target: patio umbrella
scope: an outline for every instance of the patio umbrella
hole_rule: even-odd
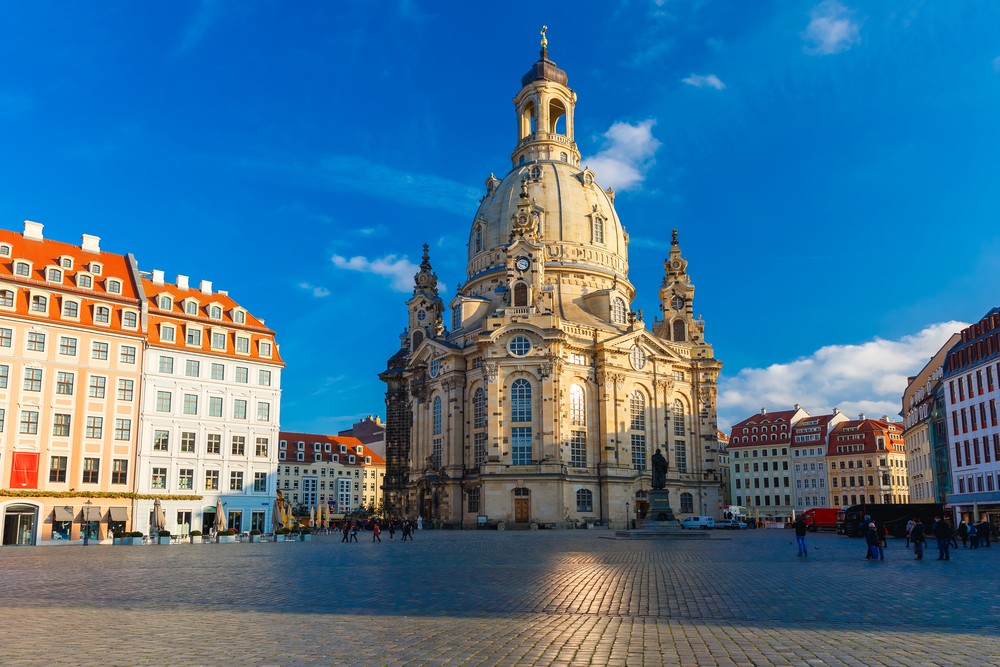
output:
[[[272,511],[272,531],[276,531],[284,527],[283,514],[280,501],[276,499]]]
[[[227,522],[221,498],[217,500],[216,510],[215,527],[216,532],[219,532],[227,530]]]
[[[158,498],[154,501],[153,514],[153,522],[151,526],[151,532],[157,532],[161,530],[165,530],[166,520],[165,512],[161,505],[160,501]]]
[[[316,506],[310,506],[310,514],[309,516],[310,526],[315,526],[315,524]]]

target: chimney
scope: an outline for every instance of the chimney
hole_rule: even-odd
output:
[[[83,251],[94,253],[100,253],[100,249],[99,245],[100,237],[87,234],[83,234],[81,237],[81,247]]]
[[[800,410],[800,404],[794,404],[794,407],[796,411]]]
[[[218,290],[218,294],[224,296],[228,296],[228,291],[226,290]]]
[[[178,288],[188,290],[189,288],[189,277],[182,275],[178,275],[176,279],[176,284]]]
[[[43,230],[44,224],[25,220],[24,223],[24,228],[23,237],[26,239],[41,241],[43,240]]]
[[[159,285],[164,285],[164,271],[160,270],[153,270],[151,279],[154,284]]]
[[[840,413],[840,412],[839,408],[835,407],[833,409],[833,414],[835,415],[839,415]]]
[[[766,408],[762,407],[760,411],[761,416],[762,415],[766,415]]]
[[[203,294],[212,295],[212,281],[202,280],[200,283],[200,290]]]
[[[864,413],[860,413],[859,418],[859,420],[863,421],[866,419],[866,415]]]
[[[889,421],[889,419],[887,415],[882,415],[881,418],[881,420],[888,423]]]

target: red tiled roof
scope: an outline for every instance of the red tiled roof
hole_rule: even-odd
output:
[[[347,445],[349,454],[354,453],[356,445],[363,447],[363,454],[359,455],[355,454],[355,465],[365,465],[385,467],[386,461],[358,439],[351,437],[289,432],[279,432],[279,440],[286,440],[289,448],[285,451],[292,452],[297,451],[294,447],[295,443],[300,441],[306,443],[306,454],[313,455],[317,453],[321,454],[321,461],[327,462],[332,461],[332,455],[339,454],[339,444]],[[313,442],[324,444],[331,443],[331,452],[317,452],[310,447]],[[365,464],[363,457],[371,457],[371,464]],[[344,460],[338,460],[338,463],[345,465],[353,465]],[[306,464],[314,461],[305,461]]]
[[[902,436],[903,424],[872,419],[839,422],[830,432],[829,443],[827,454],[831,456],[849,456],[853,454],[885,452],[892,452],[899,453],[904,451],[904,442]],[[854,452],[838,452],[836,448],[843,445],[864,445],[862,450]],[[878,450],[876,437],[880,434],[886,437],[886,450]],[[838,441],[838,436],[863,435],[863,439],[857,440]],[[857,428],[857,431],[847,431],[848,428]],[[896,427],[895,431],[890,431],[890,426]]]

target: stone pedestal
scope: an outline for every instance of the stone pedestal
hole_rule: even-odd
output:
[[[709,531],[693,530],[685,530],[674,516],[669,501],[669,492],[665,490],[653,490],[648,492],[649,508],[646,519],[641,521],[637,530],[616,531],[616,539],[648,539],[657,540],[680,539],[709,539]]]
[[[679,522],[677,522],[670,506],[669,495],[669,491],[662,489],[648,491],[649,508],[647,512],[647,519],[651,522],[668,522],[671,527],[679,527]]]

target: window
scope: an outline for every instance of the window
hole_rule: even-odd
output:
[[[170,297],[166,296],[159,296],[159,308],[162,310],[171,310],[172,306],[172,301]]]
[[[677,471],[680,473],[686,473],[686,441],[675,441],[675,460]]]
[[[41,392],[42,369],[37,369],[27,368],[25,371],[23,390],[27,391]]]
[[[267,492],[267,472],[255,472],[253,492]]]
[[[530,351],[532,346],[530,340],[523,336],[514,336],[509,343],[508,348],[511,353],[516,356],[526,356]]]
[[[236,353],[249,353],[249,345],[250,339],[243,337],[236,337]]]
[[[471,489],[467,492],[468,504],[468,512],[471,514],[478,514],[480,510],[480,488]]]
[[[130,328],[137,328],[137,317],[136,313],[129,311],[125,311],[122,316],[123,318],[123,326]]]
[[[432,444],[432,455],[434,462],[436,468],[440,468],[442,464],[442,438],[434,438]],[[350,462],[354,463],[354,456],[349,456]]]
[[[201,330],[189,327],[188,326],[186,333],[186,344],[191,345],[201,345]]]
[[[101,275],[102,271],[102,266],[99,264],[91,262],[89,267],[91,272],[96,275]]]
[[[513,293],[513,307],[528,307],[528,288],[526,284],[522,283],[518,283],[514,286]]]
[[[162,391],[158,391],[156,399],[156,410],[162,412],[171,412],[171,402],[172,396],[171,392]]]
[[[234,455],[243,456],[245,453],[245,436],[232,436],[231,449],[231,453]]]
[[[593,512],[593,495],[591,491],[586,489],[582,489],[577,491],[576,495],[577,509],[578,512]]]
[[[189,377],[200,377],[200,362],[196,360],[187,360],[185,364],[185,375]]]
[[[264,341],[259,341],[259,355],[267,357],[271,356],[271,343]]]
[[[131,419],[115,419],[115,440],[122,441],[126,441],[130,440],[131,426]]]
[[[530,427],[515,427],[511,429],[511,443],[512,461],[513,465],[530,465],[532,461],[532,447],[531,440],[532,436]]]
[[[120,363],[134,364],[136,360],[135,358],[136,352],[136,348],[132,346],[122,346],[120,353]]]
[[[30,268],[28,264],[23,262],[17,262],[16,265],[15,271],[17,275],[26,276],[30,276]]]
[[[71,416],[66,414],[54,414],[53,431],[53,436],[60,437],[70,437],[71,428]]]
[[[119,379],[118,384],[117,396],[118,400],[130,401],[133,400],[133,392],[134,382],[133,380]]]
[[[57,382],[56,393],[58,394],[73,395],[74,375],[75,374],[66,372],[58,372],[57,377]]]
[[[105,396],[106,382],[106,378],[102,376],[90,376],[89,393],[89,397],[104,398]]]
[[[187,301],[185,304],[185,310],[186,314],[191,315],[198,315],[198,306],[197,302],[193,301]]]
[[[83,274],[77,274],[77,282],[79,287],[89,289],[92,287],[93,282],[91,276]]]
[[[269,421],[269,403],[265,402],[258,402],[257,407],[257,420],[266,422]]]
[[[682,342],[686,341],[685,324],[683,320],[676,320],[672,323],[673,335],[673,340],[676,342]]]
[[[477,429],[486,427],[486,393],[482,387],[476,389],[473,396],[473,404],[474,414],[473,427]]]
[[[62,483],[66,482],[67,457],[61,456],[52,456],[50,459],[50,465],[49,482],[53,482]]]
[[[235,399],[234,402],[234,406],[233,417],[237,419],[247,419],[246,407],[247,409],[247,401],[242,399]]]
[[[11,347],[12,334],[12,330],[8,328],[0,328],[0,347]]]
[[[685,436],[684,413],[684,408],[682,402],[679,400],[675,400],[673,410],[674,436]]]
[[[37,434],[38,420],[38,411],[21,411],[21,416],[19,432],[22,434],[29,434],[33,435]]]
[[[223,364],[213,363],[211,365],[211,379],[216,380],[225,380],[225,375],[224,371],[225,367]]]
[[[166,489],[166,479],[167,469],[162,467],[154,467],[152,469],[151,488],[158,489]]]
[[[99,360],[108,360],[108,351],[109,347],[107,343],[98,342],[94,342],[92,346],[92,358]]]
[[[235,381],[241,383],[248,383],[248,368],[236,366],[236,374]]]
[[[0,388],[7,388],[8,384],[9,366],[5,365],[0,365]]]
[[[611,315],[611,321],[614,323],[624,324],[627,320],[627,316],[626,305],[623,299],[616,297],[612,300]]]
[[[29,332],[27,340],[27,349],[30,351],[44,352],[45,342],[45,334],[37,332]]]
[[[243,471],[231,471],[230,476],[230,491],[243,491]]]
[[[194,469],[179,469],[178,476],[178,489],[183,490],[189,490],[193,488]]]
[[[14,295],[13,291],[9,290],[2,290],[0,293],[0,306],[9,307],[14,307]]]
[[[183,414],[196,415],[198,414],[198,396],[194,394],[184,394],[183,401]]]
[[[486,462],[486,450],[487,434],[484,432],[474,434],[474,465],[477,469]]]
[[[581,430],[576,431],[572,431],[570,437],[570,463],[571,467],[581,468],[586,467],[586,432]]]
[[[630,430],[645,431],[645,402],[643,394],[639,391],[635,389],[630,398],[630,411],[631,421]]]
[[[214,319],[222,319],[222,309],[218,306],[212,306],[210,310],[210,317]]]
[[[224,333],[212,332],[211,343],[212,348],[217,349],[226,349],[226,336]]]
[[[223,411],[223,401],[222,397],[209,397],[209,416],[216,417],[222,417]]]
[[[441,397],[439,396],[433,400],[433,435],[440,435],[442,431],[442,404]]]
[[[259,385],[264,386],[271,386],[271,371],[267,370],[259,370]]]
[[[169,326],[161,325],[161,340],[168,342],[173,342],[175,339],[175,331],[173,327]]]
[[[680,496],[680,513],[693,513],[693,498],[692,494],[688,493],[682,493]]]
[[[102,306],[95,307],[95,314],[94,321],[98,323],[110,323],[110,309],[106,307]]]
[[[31,311],[43,313],[47,311],[47,298],[40,295],[36,295],[31,298]]]
[[[219,470],[207,470],[205,478],[205,490],[219,490]]]
[[[207,434],[207,448],[206,453],[211,454],[220,454],[221,450],[221,434]]]
[[[153,447],[154,451],[169,451],[169,432],[165,430],[154,430],[154,445]]]
[[[258,437],[256,440],[256,448],[255,453],[257,457],[268,457],[268,445],[269,443],[267,438]]]
[[[632,348],[630,355],[630,360],[634,369],[641,370],[646,364],[647,358],[646,354],[642,348],[637,345]]]
[[[604,243],[604,219],[597,215],[594,215],[592,219],[593,233],[593,239],[595,243]]]
[[[88,416],[86,422],[85,438],[99,439],[103,437],[103,417],[92,416]]]
[[[107,291],[110,293],[121,293],[121,282],[114,280],[109,280],[107,283]]]
[[[532,420],[531,399],[531,387],[528,381],[523,379],[518,379],[512,385],[510,398],[511,408],[511,422],[529,422]]]
[[[48,269],[48,280],[55,282],[62,282],[62,273],[57,269]]]
[[[86,484],[95,484],[99,483],[99,468],[100,460],[96,458],[84,458],[84,466],[82,482]]]
[[[586,426],[585,394],[583,388],[579,385],[573,384],[570,389],[570,424],[576,426]]]
[[[644,434],[631,434],[631,454],[633,469],[642,471],[646,469],[646,438]]]

